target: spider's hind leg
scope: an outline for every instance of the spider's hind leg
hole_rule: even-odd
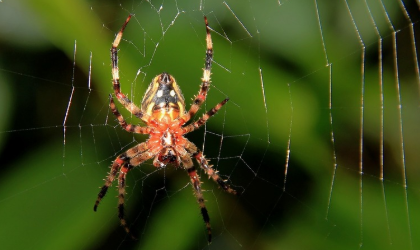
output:
[[[148,148],[146,143],[141,143],[131,148],[124,153],[121,154],[116,158],[111,167],[111,169],[105,181],[105,184],[101,187],[101,191],[99,192],[98,197],[95,203],[94,207],[94,211],[97,211],[97,208],[100,202],[107,192],[109,187],[111,186],[119,170],[132,158],[141,153],[145,152]]]
[[[225,180],[224,180],[219,176],[217,171],[215,171],[212,167],[212,165],[209,165],[207,160],[199,149],[198,151],[192,155],[196,158],[201,167],[209,177],[213,179],[221,188],[227,192],[235,195],[239,195],[240,193],[233,189],[227,184]]]
[[[107,192],[109,187],[111,186],[119,170],[124,163],[125,161],[125,153],[117,157],[115,161],[113,163],[111,167],[111,169],[108,176],[107,177],[105,183],[101,188],[101,190],[98,194],[98,196],[94,206],[94,211],[97,211],[97,207],[98,207],[100,202]]]
[[[195,145],[195,144],[187,140],[185,144],[185,148],[187,152],[193,155],[196,159],[200,166],[210,178],[212,178],[221,188],[227,192],[235,195],[239,195],[240,193],[230,187],[218,174],[219,173],[212,168],[212,167],[213,166],[208,164],[208,160],[206,159],[202,153]]]
[[[147,147],[147,143],[143,142],[127,151],[127,154],[130,153],[130,156],[122,166],[120,172],[118,179],[118,215],[121,224],[124,228],[126,232],[130,235],[133,240],[137,240],[130,231],[130,230],[124,217],[125,213],[124,202],[125,204],[125,199],[126,175],[133,167],[137,166],[153,157],[156,153],[155,151],[151,150]]]
[[[183,165],[187,171],[191,181],[195,196],[199,205],[204,222],[205,222],[208,234],[208,242],[211,243],[212,237],[211,227],[210,223],[210,219],[205,203],[204,197],[202,193],[200,178],[195,168],[191,158],[187,151],[183,150],[179,150],[178,152],[181,153],[180,157]]]
[[[131,233],[126,221],[124,217],[124,205],[125,199],[126,175],[128,171],[132,169],[133,166],[126,164],[124,164],[121,169],[118,179],[119,186],[118,187],[118,216],[120,220],[121,225],[123,226],[127,234],[129,234],[133,240],[137,240],[137,238]]]

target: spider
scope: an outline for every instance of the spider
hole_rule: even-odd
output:
[[[229,99],[227,98],[208,111],[196,121],[187,125],[186,124],[196,113],[205,100],[210,84],[211,69],[213,54],[212,41],[207,19],[204,17],[206,29],[206,43],[207,47],[201,87],[188,112],[186,112],[184,98],[174,78],[169,74],[164,72],[153,79],[145,93],[140,108],[130,101],[120,90],[118,60],[118,47],[125,29],[132,16],[130,13],[112,44],[111,52],[113,87],[115,95],[120,103],[136,117],[145,122],[146,126],[133,125],[127,123],[117,109],[111,93],[109,97],[110,101],[109,105],[112,112],[116,117],[121,127],[128,132],[142,134],[149,134],[149,139],[127,150],[116,158],[94,205],[95,212],[100,202],[118,174],[118,216],[122,225],[127,233],[134,239],[124,217],[124,203],[126,180],[126,176],[129,171],[147,160],[154,158],[153,166],[163,168],[169,163],[178,167],[182,165],[189,175],[195,196],[199,205],[203,219],[205,223],[208,235],[208,243],[211,243],[211,231],[210,220],[202,192],[200,179],[191,157],[195,158],[204,172],[224,190],[229,193],[237,195],[237,191],[231,188],[218,174],[203,154],[194,144],[183,136],[199,128],[212,116],[216,114]]]

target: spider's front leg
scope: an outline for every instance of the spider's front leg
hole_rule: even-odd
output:
[[[118,56],[118,47],[123,35],[124,30],[126,27],[132,16],[131,13],[127,18],[125,22],[116,36],[112,45],[111,50],[112,74],[113,82],[113,86],[114,92],[119,102],[128,110],[135,116],[147,123],[151,120],[150,116],[141,111],[141,109],[131,102],[132,101],[121,92],[119,79]]]
[[[190,108],[189,112],[182,116],[181,118],[185,123],[193,117],[199,109],[203,102],[205,101],[210,84],[210,79],[212,62],[213,58],[213,48],[210,30],[206,16],[204,16],[205,23],[206,29],[206,47],[205,66],[203,70],[203,74],[201,87],[199,93],[195,98],[191,107]]]

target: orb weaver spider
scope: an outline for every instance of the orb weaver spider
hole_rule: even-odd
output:
[[[180,89],[175,80],[170,74],[164,72],[154,78],[145,93],[140,108],[130,101],[120,90],[118,60],[118,47],[125,29],[132,16],[130,13],[116,37],[111,48],[112,73],[114,94],[122,105],[136,117],[142,120],[147,126],[128,124],[117,109],[111,93],[109,102],[110,109],[117,119],[121,127],[128,132],[140,134],[149,134],[149,139],[127,150],[116,158],[94,205],[95,212],[100,202],[118,174],[118,216],[122,225],[127,233],[134,239],[124,217],[124,202],[126,182],[126,175],[131,169],[152,158],[154,167],[164,167],[168,164],[172,164],[178,167],[182,165],[188,174],[207,229],[209,244],[212,237],[210,219],[202,192],[200,179],[191,157],[194,157],[204,172],[224,190],[237,196],[238,192],[230,187],[209,164],[202,152],[191,142],[183,136],[197,129],[206,123],[209,118],[216,114],[229,99],[227,98],[208,111],[196,121],[187,125],[186,124],[196,113],[205,100],[210,84],[211,69],[213,54],[212,41],[207,19],[204,17],[206,29],[206,54],[201,87],[188,112],[185,109],[185,101]]]

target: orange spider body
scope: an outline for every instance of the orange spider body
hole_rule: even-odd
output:
[[[176,152],[180,152],[180,148],[185,148],[186,139],[183,136],[185,132],[182,126],[185,122],[184,120],[180,118],[180,114],[184,115],[184,99],[180,90],[176,83],[175,79],[167,73],[163,73],[160,75],[156,76],[147,90],[142,102],[142,109],[147,114],[153,118],[147,125],[151,130],[149,139],[147,143],[148,148],[152,148],[159,152],[154,161],[154,165],[157,167],[161,167],[166,165],[169,163],[173,163],[178,166],[180,165],[180,159]]]

